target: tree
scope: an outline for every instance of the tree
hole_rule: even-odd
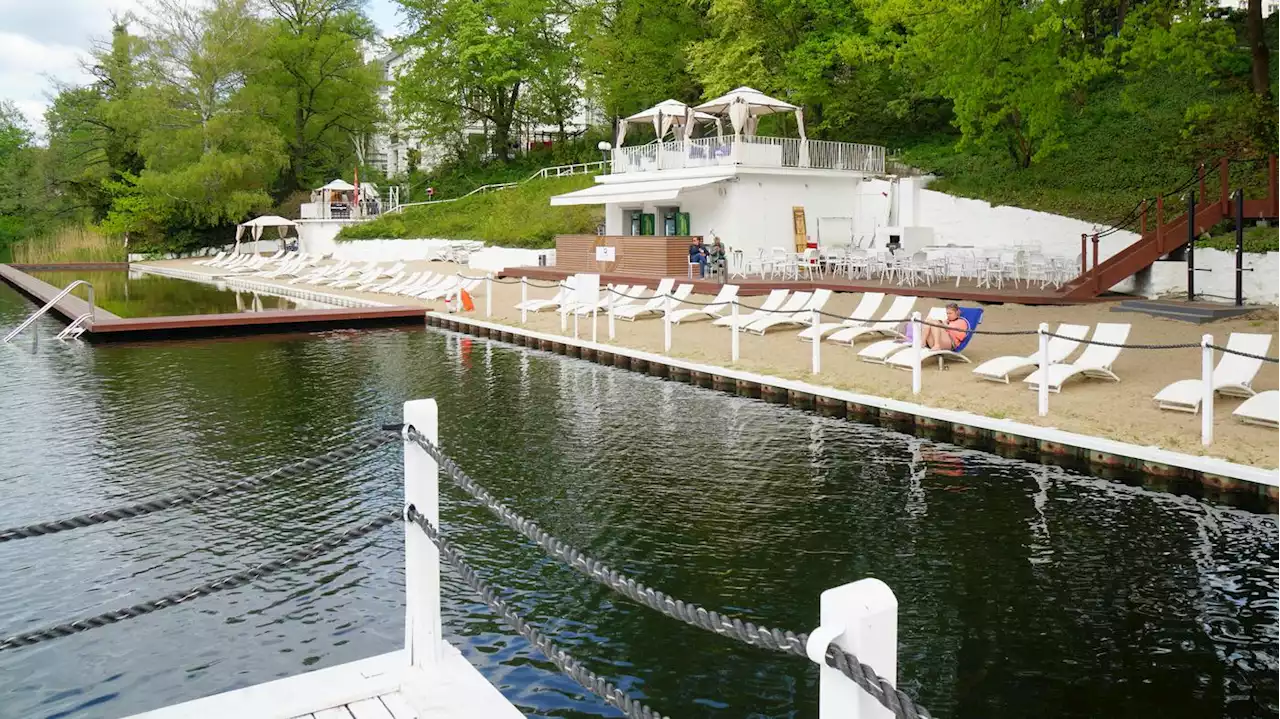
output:
[[[33,135],[28,127],[24,116],[12,101],[0,101],[0,247],[4,247],[27,236],[35,219],[32,215],[33,204],[29,183],[31,163],[35,150],[32,146]]]
[[[1063,127],[1070,96],[1107,70],[1107,63],[1084,44],[1078,2],[1024,4],[1008,0],[860,0],[878,31],[896,47],[895,62],[923,81],[926,89],[950,100],[963,143],[1003,147],[1016,167],[1025,168],[1064,146]]]
[[[256,79],[264,83],[278,99],[277,121],[287,145],[288,161],[281,188],[284,193],[311,187],[314,183],[349,167],[354,153],[358,162],[360,144],[382,117],[377,101],[382,72],[378,66],[364,61],[360,45],[374,38],[374,26],[362,13],[360,0],[266,0],[276,18],[269,29],[265,72]]]
[[[560,59],[567,22],[564,9],[551,0],[397,0],[414,29],[396,48],[414,58],[410,68],[398,79],[394,95],[397,109],[407,125],[428,140],[460,144],[466,131],[480,124],[489,132],[491,153],[503,162],[510,160],[515,129],[524,112],[524,92],[533,78],[546,76]],[[556,30],[557,40],[550,40],[544,30],[548,25]]]
[[[690,70],[687,49],[689,44],[706,37],[706,18],[694,4],[659,0],[591,0],[582,4],[573,16],[571,37],[579,54],[588,91],[609,117],[624,117],[669,98],[693,103],[702,96],[702,86]]]
[[[1251,83],[1254,93],[1264,99],[1269,97],[1272,83],[1269,77],[1269,67],[1270,61],[1269,54],[1264,37],[1264,25],[1262,11],[1262,0],[1248,0],[1246,21],[1248,42],[1251,58]]]

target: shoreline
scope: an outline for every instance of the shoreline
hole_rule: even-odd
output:
[[[958,438],[988,439],[1008,448],[1038,453],[1042,463],[1073,467],[1085,465],[1094,470],[1120,470],[1165,480],[1192,480],[1204,487],[1230,493],[1243,492],[1264,498],[1273,512],[1280,494],[1280,472],[1207,456],[1190,455],[1154,446],[1143,446],[1075,432],[845,390],[839,388],[688,360],[580,338],[544,333],[464,315],[432,311],[427,313],[427,325],[632,370],[777,403],[784,403],[825,414],[892,425],[912,425],[937,440],[942,433]]]

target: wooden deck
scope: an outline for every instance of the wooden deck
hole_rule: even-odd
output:
[[[310,310],[281,310],[247,313],[231,313],[133,318],[121,318],[99,307],[83,338],[90,341],[131,341],[174,337],[218,336],[305,331],[357,327],[422,324],[425,315],[422,307],[388,306],[384,307],[359,307]],[[60,289],[8,265],[0,265],[0,279],[7,283],[42,306],[59,293]],[[89,311],[88,302],[69,294],[49,310],[69,321]]]
[[[765,280],[736,278],[726,283],[739,285],[739,296],[762,296],[775,289],[806,290],[821,288],[850,293],[881,292],[890,294],[986,303],[1008,303],[1032,305],[1072,305],[1090,302],[1105,302],[1129,299],[1127,295],[1109,294],[1094,298],[1070,299],[1063,297],[1060,291],[1049,288],[1007,286],[1002,289],[979,288],[971,281],[961,281],[957,287],[954,280],[912,287],[883,283],[876,280],[819,279],[815,280]],[[575,273],[554,267],[520,267],[506,269],[501,275],[508,277],[524,277],[545,281],[559,281]],[[650,286],[656,285],[660,276],[629,273],[601,273],[601,283],[626,284],[646,283]],[[687,273],[674,275],[678,282],[693,282],[695,294],[716,295],[722,283],[717,279],[709,280],[689,279]]]

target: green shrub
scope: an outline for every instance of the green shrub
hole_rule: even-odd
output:
[[[1249,252],[1261,253],[1280,251],[1280,228],[1272,227],[1247,227],[1244,233],[1244,251]],[[1195,245],[1199,248],[1208,248],[1226,251],[1234,253],[1236,246],[1236,239],[1234,230],[1220,234],[1216,234],[1207,239],[1198,240]]]
[[[338,236],[339,241],[387,238],[437,238],[480,240],[487,244],[511,247],[553,248],[555,235],[593,233],[603,218],[602,206],[551,207],[549,197],[593,186],[594,180],[589,175],[530,181],[513,188],[474,195],[456,201],[408,208],[372,221],[348,226]]]

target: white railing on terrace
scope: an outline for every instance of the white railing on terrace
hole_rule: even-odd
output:
[[[804,168],[882,174],[885,170],[885,148],[881,146],[819,140],[806,140],[757,136],[734,138],[705,137],[686,141],[673,141],[613,149],[613,174],[622,173],[718,166],[732,166]]]
[[[496,183],[483,185],[463,195],[457,197],[399,204],[393,209],[387,212],[398,212],[407,207],[430,205],[453,202],[474,195],[490,191],[510,189],[530,180],[563,177],[607,171],[611,161],[594,161],[596,162],[580,163],[542,168],[523,180],[503,183]]]

